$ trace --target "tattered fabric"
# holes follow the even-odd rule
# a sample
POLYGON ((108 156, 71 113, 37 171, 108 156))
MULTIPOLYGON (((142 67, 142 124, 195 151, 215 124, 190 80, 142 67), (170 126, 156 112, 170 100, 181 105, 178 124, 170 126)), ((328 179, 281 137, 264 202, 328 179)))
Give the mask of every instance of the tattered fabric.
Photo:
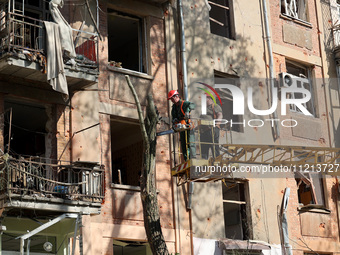
POLYGON ((47 79, 50 84, 54 90, 64 94, 68 96, 68 88, 66 78, 64 71, 64 67, 60 37, 60 33, 58 24, 51 22, 43 21, 46 29, 46 35, 47 43, 46 41, 47 57, 47 79))
POLYGON ((52 0, 49 4, 49 8, 52 16, 55 22, 59 25, 61 42, 62 48, 67 54, 70 58, 75 58, 76 54, 73 41, 72 33, 72 29, 71 27, 62 15, 58 8, 58 6, 63 7, 63 0, 52 0))

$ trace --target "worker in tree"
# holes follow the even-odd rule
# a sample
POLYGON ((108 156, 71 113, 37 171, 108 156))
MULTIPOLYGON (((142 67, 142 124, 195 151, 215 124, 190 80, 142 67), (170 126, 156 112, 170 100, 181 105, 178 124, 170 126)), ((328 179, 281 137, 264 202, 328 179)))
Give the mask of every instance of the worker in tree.
MULTIPOLYGON (((209 150, 211 147, 213 158, 217 157, 220 155, 219 144, 220 130, 220 126, 216 120, 216 125, 215 127, 211 126, 210 128, 206 126, 200 129, 201 133, 200 132, 201 149, 202 158, 204 159, 208 159, 209 155, 209 150), (215 145, 212 144, 214 143, 215 145)), ((207 99, 207 110, 206 115, 202 115, 201 118, 204 119, 211 121, 214 119, 222 119, 223 117, 222 109, 218 104, 214 104, 213 100, 210 95, 206 93, 207 99)))
MULTIPOLYGON (((179 123, 184 123, 191 126, 190 113, 195 107, 195 105, 189 101, 185 101, 181 99, 179 93, 175 90, 171 90, 168 94, 168 100, 171 100, 173 104, 171 114, 173 126, 179 123)), ((196 150, 194 142, 195 140, 194 131, 190 128, 180 132, 180 138, 181 148, 185 161, 189 160, 188 159, 196 157, 196 150)))

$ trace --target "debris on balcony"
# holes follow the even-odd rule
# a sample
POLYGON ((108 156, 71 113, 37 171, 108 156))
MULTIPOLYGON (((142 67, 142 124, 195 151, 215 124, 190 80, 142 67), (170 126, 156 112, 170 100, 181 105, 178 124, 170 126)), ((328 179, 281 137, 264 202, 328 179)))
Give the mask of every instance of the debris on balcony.
MULTIPOLYGON (((6 2, 0 4, 0 60, 2 63, 0 73, 16 76, 17 71, 19 77, 41 82, 47 82, 46 72, 52 69, 47 67, 51 54, 47 53, 48 40, 44 24, 48 18, 47 16, 40 16, 33 12, 25 4, 25 12, 22 11, 20 5, 14 7, 6 2), (21 73, 28 74, 29 78, 24 75, 21 73), (21 66, 23 70, 16 68, 21 66), (37 71, 41 71, 40 75, 37 71)), ((58 38, 62 35, 67 34, 69 43, 65 46, 65 39, 60 39, 61 45, 59 62, 59 66, 64 65, 61 75, 65 74, 64 84, 68 83, 61 92, 66 96, 67 90, 77 90, 95 83, 99 74, 98 67, 98 34, 81 30, 71 28, 69 24, 64 24, 63 27, 67 27, 68 32, 60 31, 58 38)), ((58 14, 58 7, 54 6, 53 10, 56 22, 49 22, 58 26, 63 17, 58 14)), ((53 63, 57 63, 57 60, 52 60, 53 63)), ((55 40, 51 43, 55 45, 55 40)), ((61 86, 51 86, 55 88, 61 86)), ((50 11, 45 12, 50 14, 50 11)), ((58 77, 60 76, 58 71, 58 77)))
POLYGON ((100 165, 96 162, 75 162, 67 164, 61 164, 61 162, 47 163, 53 161, 44 158, 31 156, 27 158, 21 157, 15 158, 7 154, 2 153, 0 157, 0 193, 9 195, 7 197, 19 197, 28 196, 32 198, 61 198, 65 200, 96 202, 101 202, 104 196, 104 171, 100 165))

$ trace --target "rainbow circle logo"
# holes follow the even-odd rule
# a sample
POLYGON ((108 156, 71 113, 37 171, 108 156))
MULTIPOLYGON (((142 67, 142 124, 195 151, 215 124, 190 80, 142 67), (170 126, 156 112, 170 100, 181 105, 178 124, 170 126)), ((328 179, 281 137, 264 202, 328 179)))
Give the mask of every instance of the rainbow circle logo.
POLYGON ((202 85, 203 85, 208 88, 208 89, 199 87, 199 89, 203 91, 211 97, 214 102, 215 106, 217 104, 215 96, 213 94, 214 93, 219 100, 219 101, 222 106, 222 102, 220 97, 215 89, 211 86, 205 83, 201 82, 196 82, 198 83, 202 85), (213 93, 212 93, 208 90, 209 88, 213 93))

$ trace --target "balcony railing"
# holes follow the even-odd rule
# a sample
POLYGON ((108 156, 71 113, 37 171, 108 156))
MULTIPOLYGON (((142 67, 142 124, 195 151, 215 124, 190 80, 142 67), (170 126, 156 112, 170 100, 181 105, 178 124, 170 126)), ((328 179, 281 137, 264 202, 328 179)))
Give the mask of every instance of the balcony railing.
MULTIPOLYGON (((45 52, 44 52, 46 40, 45 29, 43 24, 43 20, 36 19, 28 16, 6 11, 6 6, 0 6, 0 50, 1 54, 8 53, 21 53, 25 54, 27 58, 36 59, 36 54, 45 56, 45 52)), ((80 67, 98 70, 98 38, 97 34, 89 32, 73 29, 73 37, 75 49, 77 55, 76 62, 80 67)))
POLYGON ((56 164, 43 162, 42 158, 35 157, 18 159, 13 158, 7 154, 0 155, 0 194, 4 195, 8 195, 8 197, 29 196, 33 197, 62 198, 66 200, 73 200, 91 202, 101 202, 104 197, 104 171, 99 164, 92 162, 77 162, 70 164, 62 164, 62 162, 54 163, 56 164))

